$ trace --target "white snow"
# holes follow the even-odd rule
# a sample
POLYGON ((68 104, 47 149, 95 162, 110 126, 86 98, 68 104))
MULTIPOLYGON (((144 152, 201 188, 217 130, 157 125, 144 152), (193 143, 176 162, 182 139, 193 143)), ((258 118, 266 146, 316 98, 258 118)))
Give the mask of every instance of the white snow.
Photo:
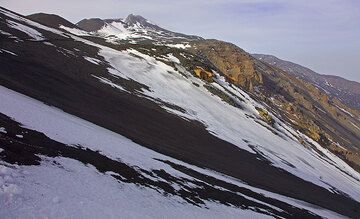
POLYGON ((178 64, 180 64, 180 60, 171 53, 169 54, 167 54, 167 59, 172 62, 174 62, 178 64))
POLYGON ((18 55, 10 51, 4 49, 0 49, 0 53, 1 53, 5 52, 14 56, 16 56, 18 55))
POLYGON ((119 40, 132 40, 131 42, 135 43, 137 42, 133 39, 140 38, 144 38, 152 40, 153 38, 147 34, 147 30, 144 29, 139 26, 134 26, 126 28, 124 27, 124 23, 119 21, 114 21, 110 23, 107 23, 99 30, 95 33, 103 37, 106 37, 108 42, 115 43, 119 40))
POLYGON ((105 36, 109 36, 113 35, 117 37, 118 39, 122 39, 123 40, 128 38, 131 34, 122 24, 121 22, 113 22, 109 24, 107 24, 98 31, 96 32, 99 33, 101 35, 105 36))
POLYGON ((45 26, 25 18, 15 14, 11 12, 0 8, 0 13, 2 13, 9 17, 10 17, 18 21, 20 21, 18 22, 9 21, 16 26, 12 28, 19 28, 20 31, 22 31, 21 27, 22 28, 26 29, 23 31, 28 31, 30 32, 27 34, 36 35, 32 37, 39 38, 43 36, 41 34, 39 37, 38 33, 40 33, 36 30, 28 26, 30 26, 35 27, 43 30, 51 32, 55 34, 61 35, 63 37, 67 37, 68 39, 68 36, 61 31, 56 29, 45 26), (24 23, 26 23, 26 26, 22 24, 18 23, 20 22, 24 23))
POLYGON ((109 85, 122 91, 128 92, 126 91, 128 90, 126 90, 121 86, 111 82, 109 79, 102 77, 100 77, 93 75, 92 76, 100 80, 101 82, 109 85))
POLYGON ((23 135, 19 134, 16 134, 18 135, 14 135, 19 138, 23 138, 23 135))
POLYGON ((0 29, 0 34, 7 36, 13 36, 11 34, 5 31, 1 30, 0 29))
POLYGON ((345 113, 352 117, 355 117, 353 114, 341 107, 337 106, 336 107, 345 113))
POLYGON ((90 36, 90 34, 86 31, 76 28, 72 28, 64 26, 65 25, 60 25, 59 28, 64 29, 64 30, 69 32, 75 35, 82 36, 90 36))
POLYGON ((15 173, 11 171, 11 169, 5 166, 0 164, 0 206, 5 206, 9 203, 13 202, 14 196, 15 196, 21 193, 21 189, 15 184, 13 182, 13 177, 17 175, 15 173))
POLYGON ((355 124, 354 123, 350 121, 350 124, 354 126, 356 128, 360 130, 360 127, 355 124))
MULTIPOLYGON (((267 217, 251 211, 239 209, 212 202, 205 201, 207 208, 199 208, 185 202, 177 196, 165 196, 152 189, 139 187, 133 184, 121 183, 110 176, 111 172, 104 174, 100 173, 93 167, 71 159, 63 158, 49 158, 43 157, 42 165, 38 166, 0 166, 0 206, 6 206, 6 208, 0 208, 0 215, 6 218, 14 218, 43 217, 47 218, 72 217, 90 218, 109 217, 115 218, 124 217, 158 218, 159 216, 181 218, 187 217, 204 218, 237 218, 241 217, 250 218, 267 217), (53 165, 53 161, 57 161, 58 165, 53 165)), ((323 216, 330 215, 335 218, 340 216, 332 212, 292 199, 249 186, 240 181, 215 172, 199 168, 160 154, 139 145, 120 135, 68 114, 30 98, 0 86, 0 112, 23 124, 27 128, 33 129, 42 132, 54 140, 71 145, 78 145, 95 150, 99 150, 101 154, 113 159, 119 159, 123 162, 150 171, 154 169, 163 169, 174 177, 193 178, 180 172, 161 162, 154 159, 168 160, 199 172, 255 191, 309 210, 323 216)), ((174 188, 178 187, 175 183, 174 188)))
POLYGON ((11 39, 14 39, 16 43, 17 42, 22 40, 18 39, 18 37, 14 36, 11 34, 5 31, 1 30, 0 29, 0 34, 4 35, 11 39))
POLYGON ((5 133, 6 135, 7 132, 5 128, 4 127, 0 127, 0 133, 5 133))
MULTIPOLYGON (((326 150, 324 150, 327 157, 323 158, 315 151, 305 147, 292 137, 276 136, 266 128, 260 125, 252 118, 248 118, 248 114, 258 117, 258 113, 254 107, 263 107, 238 88, 228 85, 223 78, 218 82, 222 86, 246 101, 242 105, 246 110, 241 110, 230 105, 222 101, 219 97, 211 95, 206 89, 201 86, 205 83, 199 79, 191 77, 187 79, 180 74, 173 68, 154 58, 132 49, 125 51, 118 51, 103 47, 99 54, 105 58, 111 64, 113 68, 126 75, 126 77, 147 85, 152 91, 143 91, 144 94, 176 105, 186 110, 186 113, 178 112, 178 115, 190 119, 194 119, 203 122, 209 131, 220 138, 232 143, 243 149, 254 152, 243 139, 247 140, 266 156, 276 166, 284 169, 300 177, 330 190, 332 186, 360 201, 360 193, 359 174, 344 162, 326 150), (199 84, 199 88, 194 87, 192 82, 199 84), (291 167, 283 161, 286 161, 296 168, 291 167)), ((277 127, 292 136, 290 132, 291 128, 274 117, 279 124, 277 127)), ((316 142, 312 142, 316 146, 321 148, 316 142)), ((295 131, 291 131, 294 134, 298 135, 295 131)))
POLYGON ((185 203, 177 197, 168 196, 164 196, 154 190, 143 188, 130 184, 121 183, 106 174, 102 174, 96 171, 94 167, 90 166, 85 166, 79 162, 73 160, 62 158, 57 158, 53 159, 62 166, 62 169, 50 164, 51 160, 43 162, 42 166, 25 166, 15 168, 12 172, 19 176, 13 179, 17 184, 7 184, 6 191, 6 199, 0 197, 0 205, 4 203, 5 208, 0 208, 0 214, 4 218, 157 218, 161 217, 170 218, 220 218, 224 217, 231 218, 271 218, 271 217, 253 212, 249 210, 243 210, 230 207, 226 207, 219 204, 209 202, 207 205, 209 209, 201 208, 185 203), (22 193, 19 192, 21 187, 22 193))
POLYGON ((95 58, 88 57, 84 56, 83 58, 88 61, 94 64, 98 65, 102 62, 101 61, 95 58))
POLYGON ((175 48, 184 49, 191 47, 189 44, 182 44, 178 43, 180 44, 166 44, 166 46, 175 48))
POLYGON ((6 20, 6 24, 7 23, 9 27, 13 28, 25 33, 33 39, 38 41, 43 40, 45 39, 40 32, 39 32, 33 28, 24 25, 20 23, 15 22, 11 20, 6 20))
POLYGON ((332 87, 334 86, 326 80, 325 81, 325 85, 332 87))

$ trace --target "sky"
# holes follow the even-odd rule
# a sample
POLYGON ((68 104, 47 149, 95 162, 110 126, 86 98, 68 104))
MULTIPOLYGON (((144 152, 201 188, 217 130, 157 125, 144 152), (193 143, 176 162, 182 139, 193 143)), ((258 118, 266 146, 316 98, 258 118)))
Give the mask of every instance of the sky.
POLYGON ((123 18, 131 13, 140 15, 164 28, 178 32, 197 35, 207 38, 213 38, 231 42, 251 53, 258 53, 275 55, 279 58, 294 62, 310 68, 318 73, 338 75, 347 79, 360 82, 360 0, 212 0, 81 0, 0 0, 0 5, 16 12, 27 15, 32 13, 41 12, 57 14, 75 23, 82 19, 95 17, 104 18, 123 18))

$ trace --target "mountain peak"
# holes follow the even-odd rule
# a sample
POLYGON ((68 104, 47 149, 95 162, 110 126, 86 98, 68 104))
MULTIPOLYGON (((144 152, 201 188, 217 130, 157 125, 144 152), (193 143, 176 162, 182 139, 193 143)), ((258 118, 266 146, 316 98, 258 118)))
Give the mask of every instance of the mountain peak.
POLYGON ((160 27, 150 22, 150 21, 143 17, 139 15, 130 14, 125 18, 124 22, 129 26, 137 26, 142 28, 146 28, 159 29, 160 27))
POLYGON ((105 25, 105 23, 102 19, 98 18, 92 18, 88 19, 84 19, 78 22, 76 25, 82 29, 90 32, 99 30, 100 29, 105 25))
POLYGON ((129 23, 144 22, 148 22, 146 21, 148 20, 143 17, 139 15, 131 14, 130 14, 125 18, 125 22, 131 24, 129 23))

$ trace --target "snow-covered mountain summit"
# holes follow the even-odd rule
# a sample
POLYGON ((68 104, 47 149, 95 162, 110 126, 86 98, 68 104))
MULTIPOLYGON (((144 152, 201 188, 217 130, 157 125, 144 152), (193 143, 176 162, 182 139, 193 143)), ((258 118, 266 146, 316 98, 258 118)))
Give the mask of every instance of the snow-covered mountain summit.
POLYGON ((118 42, 119 43, 125 42, 138 43, 147 43, 151 42, 156 43, 186 43, 190 41, 197 40, 201 40, 201 37, 188 35, 183 34, 170 31, 160 27, 139 15, 130 14, 124 19, 101 19, 97 18, 87 19, 82 20, 76 24, 79 28, 88 31, 92 35, 98 36, 105 37, 110 41, 114 43, 118 42))
POLYGON ((139 15, 130 14, 124 19, 124 23, 131 27, 131 26, 134 27, 146 29, 163 30, 165 30, 152 22, 139 15))

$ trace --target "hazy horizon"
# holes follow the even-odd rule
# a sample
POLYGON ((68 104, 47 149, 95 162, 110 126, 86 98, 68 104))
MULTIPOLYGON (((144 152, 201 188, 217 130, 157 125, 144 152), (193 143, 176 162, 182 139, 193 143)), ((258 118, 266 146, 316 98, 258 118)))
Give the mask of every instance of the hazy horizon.
POLYGON ((28 0, 8 1, 0 0, 1 6, 25 15, 41 12, 57 14, 74 23, 86 18, 96 17, 103 18, 123 18, 131 13, 140 15, 167 29, 178 32, 197 35, 207 38, 213 38, 234 43, 248 52, 274 55, 279 58, 299 64, 309 68, 320 74, 337 75, 349 80, 360 82, 360 73, 357 66, 360 55, 360 2, 352 0, 343 1, 337 0, 321 0, 314 2, 309 1, 293 2, 282 0, 242 0, 238 1, 232 0, 209 0, 171 2, 163 0, 150 1, 132 0, 105 0, 100 2, 93 0, 83 0, 73 1, 67 0, 54 2, 50 0, 28 0))

